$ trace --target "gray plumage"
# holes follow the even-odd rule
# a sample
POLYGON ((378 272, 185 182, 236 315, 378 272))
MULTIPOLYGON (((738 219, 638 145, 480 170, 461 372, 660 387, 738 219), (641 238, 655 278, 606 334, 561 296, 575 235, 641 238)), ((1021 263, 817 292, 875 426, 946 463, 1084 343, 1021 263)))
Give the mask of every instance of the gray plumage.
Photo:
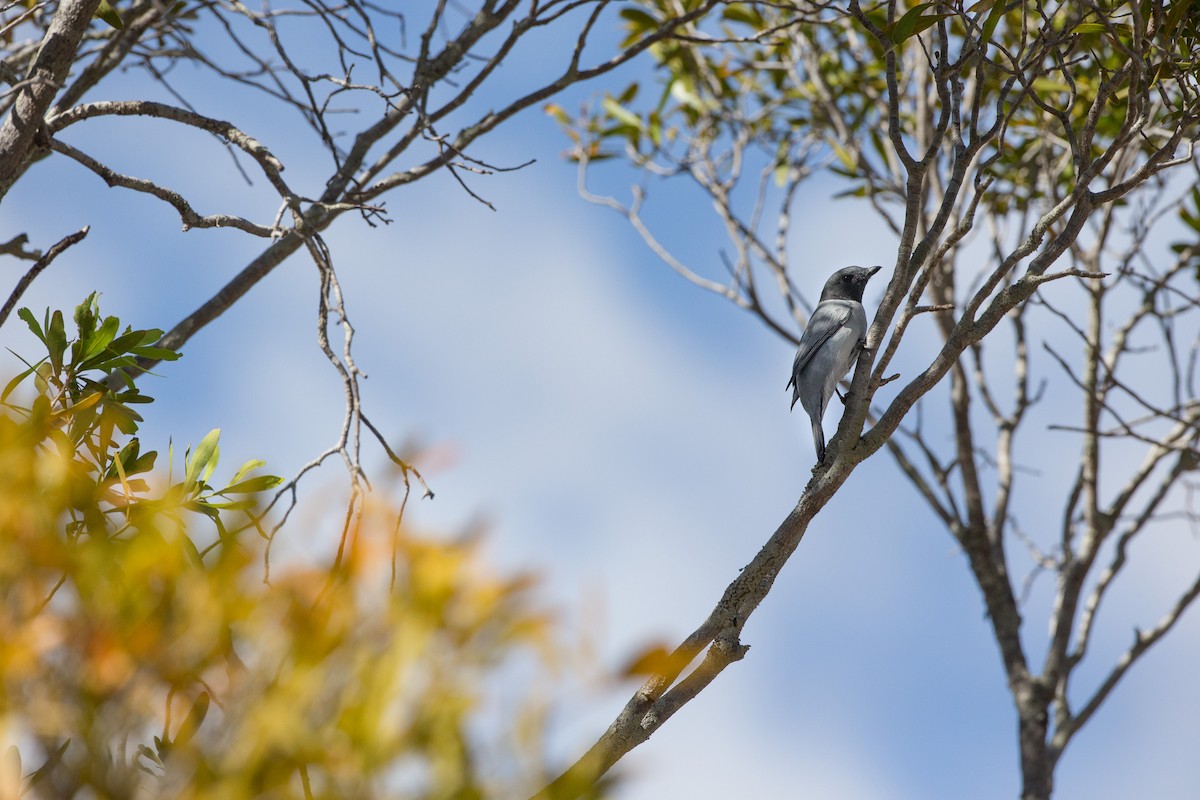
POLYGON ((794 361, 792 376, 787 388, 793 388, 792 409, 798 399, 810 417, 818 464, 825 459, 825 442, 822 421, 828 403, 838 382, 851 368, 865 342, 867 319, 861 302, 866 283, 881 267, 865 268, 852 265, 837 271, 825 283, 820 299, 802 335, 794 361))

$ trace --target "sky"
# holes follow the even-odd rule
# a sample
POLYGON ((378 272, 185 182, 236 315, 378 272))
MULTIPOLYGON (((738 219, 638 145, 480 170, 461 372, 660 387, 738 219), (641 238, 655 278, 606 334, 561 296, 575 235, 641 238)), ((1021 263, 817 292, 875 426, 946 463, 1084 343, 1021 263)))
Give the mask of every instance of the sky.
MULTIPOLYGON (((434 498, 409 505, 412 525, 445 532, 485 523, 488 560, 502 570, 534 570, 565 619, 586 620, 601 663, 613 669, 648 643, 675 643, 695 627, 795 504, 814 460, 807 419, 787 408, 791 348, 753 318, 671 274, 618 216, 580 199, 556 123, 534 108, 499 129, 473 154, 497 164, 536 163, 471 182, 496 210, 474 201, 445 173, 389 196, 392 225, 373 229, 347 216, 327 234, 353 323, 367 413, 393 440, 421 442, 434 498)), ((1014 713, 979 595, 959 550, 883 453, 862 465, 816 520, 742 637, 752 649, 620 765, 619 800, 777 796, 839 800, 913 800, 944 797, 1011 798, 1019 794, 1014 713)), ((335 440, 341 423, 341 384, 315 346, 317 275, 309 262, 294 257, 184 347, 184 356, 142 387, 156 398, 141 433, 148 445, 194 442, 221 426, 224 464, 261 456, 286 477, 335 440)), ((73 164, 54 158, 37 165, 4 202, 0 241, 24 230, 41 247, 87 223, 92 233, 35 282, 22 305, 69 309, 96 288, 104 311, 140 325, 168 328, 219 288, 259 250, 258 241, 232 231, 180 231, 177 216, 160 204, 105 185, 73 164)), ((1200 784, 1197 660, 1200 616, 1194 613, 1137 666, 1063 758, 1055 796, 1193 798, 1200 784)), ((244 205, 262 218, 264 205, 239 188, 226 153, 204 137, 175 138, 167 129, 119 120, 95 124, 81 141, 139 174, 167 174, 206 213, 244 205)), ((891 264, 895 241, 854 201, 829 202, 831 184, 816 180, 802 193, 792 241, 797 284, 813 298, 829 273, 846 264, 891 264)), ((1152 625, 1200 558, 1196 537, 1181 523, 1139 558, 1097 649, 1114 658, 1135 624, 1152 625)), ((597 738, 636 685, 581 688, 557 700, 551 751, 566 762, 597 738)), ((268 146, 291 153, 299 186, 325 167, 305 154, 296 124, 239 99, 214 94, 197 98, 198 109, 238 121, 268 146)), ((653 222, 694 263, 716 264, 724 233, 700 198, 670 195, 653 222)), ((1028 637, 1041 638, 1052 587, 1043 577, 1028 601, 1028 637)), ((499 91, 539 70, 536 55, 523 55, 506 68, 499 91)), ((336 492, 345 479, 332 461, 308 486, 315 492, 336 492)), ((15 317, 0 332, 6 346, 25 353, 32 348, 15 317)), ((1047 508, 1021 508, 1022 519, 1056 521, 1058 502, 1046 491, 1047 508)), ((615 192, 635 177, 614 167, 602 185, 615 192)), ((569 106, 616 82, 588 86, 559 102, 569 106)), ((1037 455, 1051 475, 1070 448, 1037 455)), ((864 298, 872 311, 884 290, 878 278, 864 298)), ((133 73, 114 92, 145 89, 133 73)), ((635 66, 620 78, 646 76, 635 66)))

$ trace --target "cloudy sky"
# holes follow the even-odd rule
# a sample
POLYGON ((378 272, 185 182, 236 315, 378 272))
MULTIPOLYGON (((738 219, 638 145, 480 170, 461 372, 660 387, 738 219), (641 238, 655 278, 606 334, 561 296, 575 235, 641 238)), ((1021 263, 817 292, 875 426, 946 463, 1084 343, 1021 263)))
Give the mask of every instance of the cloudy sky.
MULTIPOLYGON (((681 280, 658 262, 620 218, 578 198, 573 167, 559 157, 567 143, 552 121, 534 109, 495 133, 474 154, 496 164, 537 163, 472 183, 497 211, 472 200, 448 175, 433 176, 389 197, 392 225, 375 230, 347 216, 328 235, 354 325, 368 413, 395 441, 416 440, 428 447, 427 476, 438 497, 409 506, 415 525, 451 531, 481 520, 489 525, 488 558, 502 569, 534 569, 567 619, 588 619, 601 660, 613 668, 647 643, 677 641, 695 627, 796 502, 814 458, 806 418, 787 410, 791 348, 752 318, 681 280)), ((743 634, 751 652, 623 763, 622 800, 785 796, 845 800, 922 800, 941 797, 1012 798, 1018 794, 1014 714, 978 592, 956 547, 882 453, 859 469, 821 515, 743 634)), ((273 273, 144 387, 154 397, 142 438, 157 448, 194 441, 220 426, 225 463, 263 456, 285 477, 336 439, 343 410, 340 383, 315 346, 317 277, 310 263, 297 257, 273 273)), ((0 241, 24 230, 41 247, 88 223, 93 232, 34 283, 23 304, 67 309, 98 288, 103 310, 143 326, 170 327, 221 286, 258 251, 258 242, 236 232, 179 232, 178 217, 161 205, 116 189, 54 157, 36 167, 4 203, 0 241)), ((1192 797, 1200 783, 1197 661, 1200 616, 1193 614, 1132 673, 1066 755, 1057 775, 1061 798, 1192 797)), ((263 220, 275 211, 245 198, 226 154, 210 141, 119 121, 97 123, 84 142, 134 172, 169 178, 208 213, 234 206, 263 220)), ((802 193, 792 240, 797 283, 813 298, 830 272, 848 263, 892 264, 896 246, 861 206, 828 200, 831 185, 818 181, 802 193)), ((1200 548, 1184 524, 1142 554, 1099 649, 1110 658, 1163 613, 1172 589, 1194 572, 1200 548)), ((635 686, 561 697, 554 750, 565 759, 591 744, 635 686)), ((717 265, 722 231, 700 199, 672 196, 653 219, 691 263, 717 265)), ((294 152, 295 174, 319 176, 324 163, 307 163, 296 123, 213 95, 194 99, 199 111, 234 120, 273 149, 294 152)), ((1027 637, 1041 641, 1051 586, 1044 578, 1029 599, 1027 637)), ((1048 506, 1020 509, 1027 525, 1055 525, 1059 505, 1048 506)), ((516 60, 503 80, 516 86, 538 69, 536 56, 516 60)), ((6 346, 32 352, 15 318, 0 332, 6 346)), ((343 479, 333 462, 310 485, 333 492, 343 479)), ((616 171, 605 176, 605 187, 617 192, 632 176, 616 171)), ((1030 458, 1045 468, 1073 444, 1030 458)), ((869 310, 878 302, 886 274, 866 292, 869 310)), ((568 107, 602 87, 593 86, 562 101, 568 107)), ((123 90, 133 96, 143 87, 133 74, 123 90)))

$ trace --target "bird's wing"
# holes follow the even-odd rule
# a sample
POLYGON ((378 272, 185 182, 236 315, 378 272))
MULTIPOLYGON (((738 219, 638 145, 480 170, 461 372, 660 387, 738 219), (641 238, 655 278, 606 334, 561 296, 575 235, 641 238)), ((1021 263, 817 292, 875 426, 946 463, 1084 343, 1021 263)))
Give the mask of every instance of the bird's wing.
POLYGON ((851 308, 848 303, 838 302, 823 302, 816 308, 801 338, 794 360, 792 377, 788 387, 799 380, 801 372, 815 354, 828 339, 850 320, 851 308))

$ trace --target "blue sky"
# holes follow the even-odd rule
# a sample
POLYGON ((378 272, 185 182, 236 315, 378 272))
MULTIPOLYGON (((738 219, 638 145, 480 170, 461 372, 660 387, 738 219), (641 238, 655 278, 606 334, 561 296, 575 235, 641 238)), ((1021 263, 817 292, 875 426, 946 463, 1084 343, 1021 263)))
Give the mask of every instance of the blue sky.
MULTIPOLYGON (((504 569, 534 569, 568 619, 587 619, 601 659, 612 668, 651 641, 675 642, 694 628, 796 502, 814 458, 806 418, 787 412, 791 348, 749 316, 683 282, 658 262, 621 219, 577 197, 574 167, 558 158, 567 143, 552 121, 534 108, 496 132, 473 155, 501 164, 537 159, 529 168, 472 181, 498 211, 480 206, 443 173, 389 196, 392 225, 376 230, 346 216, 328 234, 354 325, 367 414, 394 440, 416 439, 430 447, 429 479, 438 498, 409 506, 414 524, 444 531, 486 520, 489 558, 504 569)), ((623 763, 622 800, 778 796, 846 800, 1015 797, 1018 793, 1014 714, 977 590, 954 543, 882 453, 860 468, 820 516, 744 633, 750 652, 623 763)), ((263 456, 278 474, 289 475, 336 439, 342 412, 341 386, 314 343, 317 275, 299 256, 279 268, 144 386, 158 401, 148 412, 142 438, 151 446, 192 442, 220 426, 225 464, 263 456)), ((36 166, 6 200, 0 240, 26 230, 41 248, 86 223, 92 234, 39 278, 22 304, 67 309, 98 288, 103 310, 143 326, 170 327, 223 284, 258 251, 259 242, 229 230, 181 233, 174 211, 105 184, 75 165, 54 157, 36 166)), ((1065 756, 1058 773, 1059 798, 1193 797, 1200 783, 1196 614, 1191 615, 1135 669, 1065 756)), ((275 206, 241 187, 225 152, 203 136, 177 141, 165 128, 119 120, 96 125, 81 141, 139 175, 168 175, 206 213, 231 207, 269 219, 275 206)), ((860 204, 828 201, 830 186, 817 180, 802 193, 792 241, 797 283, 813 297, 829 273, 847 263, 892 264, 895 245, 860 204)), ((1117 618, 1148 626, 1163 613, 1172 583, 1194 573, 1200 547, 1183 524, 1140 553, 1117 618)), ((635 687, 629 684, 560 697, 553 748, 564 759, 590 745, 635 687)), ((323 173, 293 123, 214 95, 198 100, 199 111, 235 120, 273 149, 292 152, 297 185, 323 173)), ((700 198, 673 198, 654 223, 690 260, 716 265, 724 233, 700 198)), ((1044 577, 1029 602, 1030 639, 1042 637, 1051 582, 1044 577)), ((344 478, 332 461, 308 488, 333 493, 344 478)), ((1054 526, 1059 505, 1048 491, 1049 510, 1022 507, 1022 518, 1054 526)), ((1112 657, 1128 642, 1130 627, 1117 627, 1097 645, 1112 657)), ((30 352, 17 320, 1 331, 7 347, 30 352)), ((514 62, 505 80, 517 84, 538 66, 534 57, 514 62)), ((611 83, 594 85, 559 101, 566 107, 611 83)), ((618 171, 604 180, 614 190, 635 177, 618 171)), ((882 282, 866 292, 869 311, 882 293, 882 282)), ((1047 471, 1065 453, 1043 454, 1047 471)))

